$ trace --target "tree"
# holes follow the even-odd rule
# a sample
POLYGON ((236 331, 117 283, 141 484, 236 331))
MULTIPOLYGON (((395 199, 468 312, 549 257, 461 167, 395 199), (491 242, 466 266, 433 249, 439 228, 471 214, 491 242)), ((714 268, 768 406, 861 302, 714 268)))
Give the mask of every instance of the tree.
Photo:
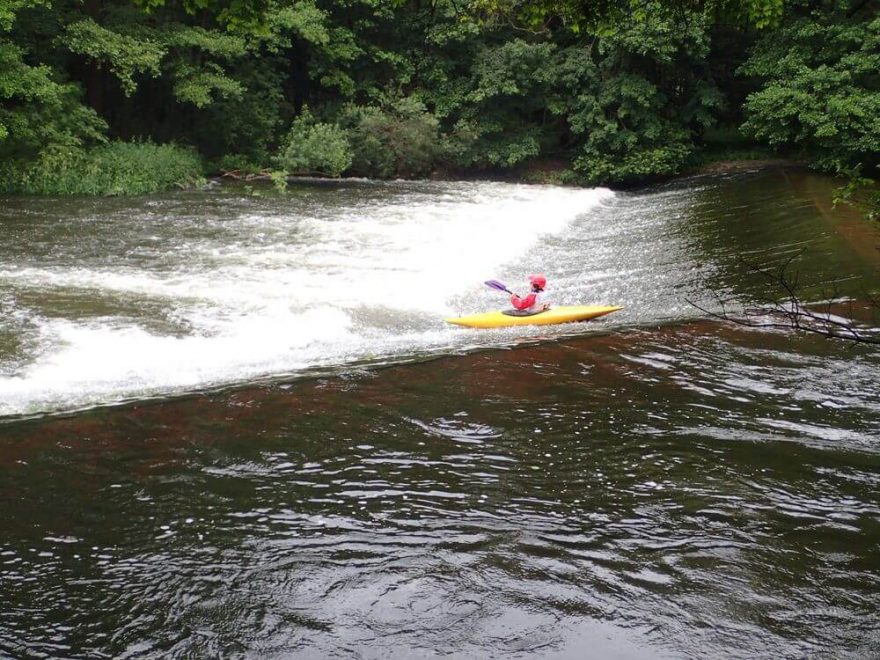
POLYGON ((782 18, 785 0, 663 0, 659 3, 648 0, 472 0, 469 4, 470 11, 484 20, 506 20, 515 21, 534 30, 546 29, 555 22, 561 22, 567 29, 578 32, 609 26, 631 19, 646 23, 655 19, 658 8, 665 14, 699 13, 709 15, 714 19, 729 22, 733 21, 752 25, 758 28, 766 28, 776 26, 782 18))
POLYGON ((13 161, 20 159, 34 159, 42 157, 57 157, 59 153, 79 149, 86 145, 102 141, 105 124, 96 113, 82 106, 78 87, 61 79, 51 67, 42 63, 34 63, 30 49, 16 43, 13 34, 19 13, 34 8, 37 3, 26 0, 0 0, 0 107, 0 156, 5 161, 4 168, 15 167, 13 161))
POLYGON ((748 133, 773 145, 801 149, 820 168, 831 172, 859 166, 872 175, 880 161, 880 15, 867 13, 870 3, 861 3, 862 9, 851 12, 850 3, 839 0, 816 8, 814 3, 800 2, 793 7, 784 26, 759 40, 750 58, 742 68, 742 73, 761 80, 761 88, 748 97, 745 108, 747 119, 742 128, 748 133))
POLYGON ((759 80, 762 86, 748 97, 745 105, 746 119, 743 131, 774 146, 797 151, 818 169, 844 176, 850 182, 839 191, 839 200, 859 200, 869 217, 880 215, 880 192, 858 194, 859 189, 869 190, 880 175, 880 18, 878 3, 866 0, 835 0, 819 5, 801 0, 792 4, 784 26, 760 39, 740 71, 759 80))

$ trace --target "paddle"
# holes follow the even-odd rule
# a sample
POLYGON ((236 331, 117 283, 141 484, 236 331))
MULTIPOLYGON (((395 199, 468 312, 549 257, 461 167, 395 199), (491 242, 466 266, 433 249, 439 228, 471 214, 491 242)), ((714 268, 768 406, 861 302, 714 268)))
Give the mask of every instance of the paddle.
POLYGON ((511 295, 516 295, 506 287, 506 285, 496 280, 489 280, 484 282, 484 284, 490 287, 499 291, 505 292, 511 295))
MULTIPOLYGON (((484 282, 484 284, 499 291, 505 292, 511 295, 516 295, 505 286, 502 282, 495 280, 489 280, 484 282)), ((524 315, 532 315, 546 311, 551 307, 547 304, 543 304, 542 309, 535 311, 522 314, 524 315)), ((508 314, 511 312, 502 312, 508 314)))

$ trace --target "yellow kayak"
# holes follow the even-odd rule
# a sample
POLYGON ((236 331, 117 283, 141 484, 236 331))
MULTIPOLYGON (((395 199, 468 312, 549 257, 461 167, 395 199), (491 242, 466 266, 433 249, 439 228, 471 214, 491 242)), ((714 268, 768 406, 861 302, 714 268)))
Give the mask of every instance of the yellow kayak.
POLYGON ((589 320, 623 309, 618 306, 562 306, 552 308, 546 311, 524 315, 509 310, 488 312, 455 318, 446 318, 447 322, 462 326, 478 328, 492 328, 512 326, 537 325, 547 325, 589 320))

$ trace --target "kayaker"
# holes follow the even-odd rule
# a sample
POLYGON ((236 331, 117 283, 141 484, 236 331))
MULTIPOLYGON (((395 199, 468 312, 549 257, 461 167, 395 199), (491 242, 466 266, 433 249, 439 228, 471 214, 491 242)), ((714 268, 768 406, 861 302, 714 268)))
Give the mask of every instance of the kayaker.
POLYGON ((512 294, 511 299, 511 304, 516 310, 526 312, 535 313, 547 310, 550 306, 542 302, 541 298, 546 286, 546 277, 540 274, 529 275, 530 293, 522 298, 516 294, 512 294))

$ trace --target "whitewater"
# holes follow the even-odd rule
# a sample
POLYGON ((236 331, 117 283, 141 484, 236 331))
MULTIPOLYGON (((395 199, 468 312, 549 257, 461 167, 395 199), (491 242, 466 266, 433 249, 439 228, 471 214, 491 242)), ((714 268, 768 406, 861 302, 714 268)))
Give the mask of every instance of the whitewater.
POLYGON ((480 333, 445 325, 443 317, 503 307, 507 300, 481 283, 497 277, 520 289, 530 271, 542 270, 550 280, 550 298, 557 304, 634 304, 641 296, 626 284, 637 270, 654 280, 664 272, 658 266, 683 245, 649 240, 668 219, 620 210, 626 198, 605 188, 585 189, 486 182, 349 182, 342 185, 307 181, 284 196, 232 188, 123 200, 46 200, 17 209, 12 203, 0 218, 0 417, 31 415, 193 391, 268 378, 295 376, 352 364, 377 363, 506 343, 525 337, 572 330, 523 329, 480 333))

